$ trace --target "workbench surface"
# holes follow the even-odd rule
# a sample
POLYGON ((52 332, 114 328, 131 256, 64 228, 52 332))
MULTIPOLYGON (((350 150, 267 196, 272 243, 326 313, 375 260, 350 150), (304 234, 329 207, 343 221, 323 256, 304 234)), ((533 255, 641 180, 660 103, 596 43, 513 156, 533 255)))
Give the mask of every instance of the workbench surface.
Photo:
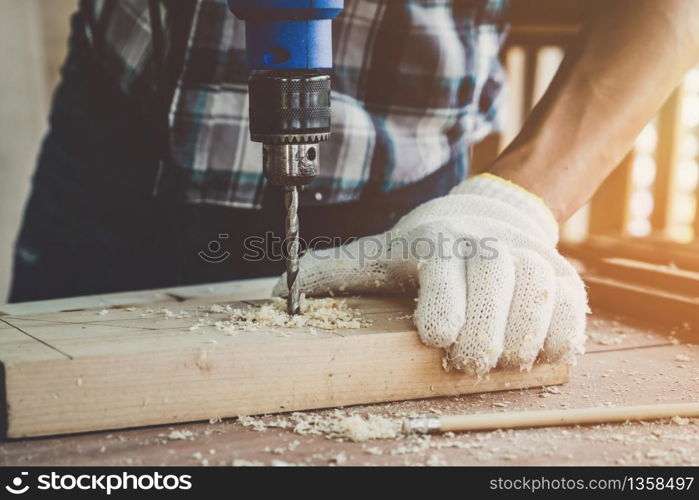
MULTIPOLYGON (((263 423, 290 422, 288 414, 242 422, 236 419, 4 442, 0 443, 0 465, 255 465, 679 465, 699 465, 699 419, 675 419, 661 422, 466 433, 362 442, 340 442, 321 435, 299 434, 290 429, 267 427, 263 423)), ((396 418, 437 413, 452 414, 538 409, 554 409, 699 401, 699 348, 696 344, 696 333, 676 328, 631 325, 627 320, 596 314, 589 321, 588 352, 575 367, 570 383, 560 387, 467 395, 456 397, 361 406, 338 410, 303 412, 307 415, 330 416, 339 411, 345 414, 375 414, 396 418)), ((131 294, 119 294, 81 299, 85 304, 67 301, 20 305, 0 306, 0 312, 11 314, 138 302, 143 304, 169 297, 190 297, 208 293, 243 293, 249 298, 262 297, 269 293, 270 280, 257 280, 244 284, 236 283, 131 294)))

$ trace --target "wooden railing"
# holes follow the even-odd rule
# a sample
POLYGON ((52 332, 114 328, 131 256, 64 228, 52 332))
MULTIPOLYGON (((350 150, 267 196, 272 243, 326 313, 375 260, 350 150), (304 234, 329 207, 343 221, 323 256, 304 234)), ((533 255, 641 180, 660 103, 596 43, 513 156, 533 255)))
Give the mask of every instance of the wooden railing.
MULTIPOLYGON (((699 249, 699 218, 697 206, 699 167, 699 68, 689 75, 684 83, 673 93, 639 138, 635 147, 602 185, 591 202, 562 227, 562 238, 567 244, 589 242, 603 236, 607 249, 611 239, 625 242, 623 248, 635 242, 653 245, 657 257, 667 253, 667 261, 676 248, 699 249)), ((473 170, 478 171, 492 161, 514 136, 548 85, 570 42, 576 35, 585 13, 585 2, 574 0, 537 0, 532 2, 513 1, 513 24, 502 55, 509 81, 508 121, 503 132, 489 137, 473 150, 473 170)), ((699 250, 696 258, 699 263, 699 250)))

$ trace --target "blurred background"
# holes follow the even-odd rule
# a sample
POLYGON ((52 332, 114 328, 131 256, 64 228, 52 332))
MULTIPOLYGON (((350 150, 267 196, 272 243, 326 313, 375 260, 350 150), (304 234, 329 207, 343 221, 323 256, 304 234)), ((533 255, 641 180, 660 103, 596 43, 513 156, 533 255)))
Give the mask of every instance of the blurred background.
MULTIPOLYGON (((639 137, 633 150, 600 190, 593 201, 563 226, 564 250, 577 256, 613 247, 614 255, 629 256, 667 265, 680 265, 699 272, 699 260, 695 236, 699 235, 699 218, 695 215, 699 175, 699 69, 694 69, 639 137)), ((5 301, 11 273, 12 249, 41 139, 45 131, 51 96, 66 49, 70 15, 77 5, 77 0, 0 0, 0 63, 4 69, 0 85, 0 249, 0 303, 5 301)), ((502 57, 506 65, 510 86, 507 107, 508 117, 504 132, 489 137, 473 149, 475 171, 484 168, 517 133, 529 111, 544 92, 564 55, 566 45, 576 33, 584 13, 585 0, 512 0, 512 26, 502 57)))
POLYGON ((11 275, 12 251, 41 140, 46 128, 51 95, 59 77, 59 69, 66 51, 70 15, 76 8, 77 0, 0 0, 0 63, 4 69, 0 82, 0 303, 5 302, 11 275))

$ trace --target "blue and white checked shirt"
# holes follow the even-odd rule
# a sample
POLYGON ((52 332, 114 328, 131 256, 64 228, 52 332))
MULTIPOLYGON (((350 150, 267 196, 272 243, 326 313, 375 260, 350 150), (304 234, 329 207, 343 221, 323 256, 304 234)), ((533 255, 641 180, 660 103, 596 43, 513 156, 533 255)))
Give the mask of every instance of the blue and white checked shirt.
MULTIPOLYGON (((346 0, 344 10, 334 23, 334 62, 331 141, 321 144, 321 175, 303 192, 301 202, 307 204, 353 201, 370 185, 376 189, 387 190, 413 183, 445 166, 466 172, 468 147, 497 128, 504 76, 497 57, 505 33, 504 14, 506 0, 346 0)), ((178 189, 179 193, 167 193, 194 203, 216 203, 249 208, 259 206, 264 180, 261 165, 261 144, 250 142, 248 128, 248 105, 244 23, 229 13, 226 0, 164 0, 162 15, 167 30, 172 6, 191 2, 192 22, 186 41, 183 69, 178 75, 169 114, 169 137, 171 162, 161 173, 155 190, 178 189)), ((96 57, 125 92, 136 94, 146 88, 150 72, 151 39, 147 0, 82 0, 80 5, 85 32, 96 57)))

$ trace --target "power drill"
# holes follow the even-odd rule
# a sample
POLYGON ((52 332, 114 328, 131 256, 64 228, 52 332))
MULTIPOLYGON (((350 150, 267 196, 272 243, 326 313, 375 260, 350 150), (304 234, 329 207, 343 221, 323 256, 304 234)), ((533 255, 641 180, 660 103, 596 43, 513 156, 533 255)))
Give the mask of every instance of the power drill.
POLYGON ((345 0, 228 0, 229 8, 237 17, 246 22, 246 52, 249 75, 249 111, 251 140, 263 144, 263 170, 270 183, 284 188, 286 209, 287 304, 288 314, 300 313, 298 277, 299 239, 298 201, 299 188, 309 183, 317 176, 319 169, 319 143, 328 140, 330 133, 330 76, 328 72, 332 67, 332 21, 343 9, 345 0))

